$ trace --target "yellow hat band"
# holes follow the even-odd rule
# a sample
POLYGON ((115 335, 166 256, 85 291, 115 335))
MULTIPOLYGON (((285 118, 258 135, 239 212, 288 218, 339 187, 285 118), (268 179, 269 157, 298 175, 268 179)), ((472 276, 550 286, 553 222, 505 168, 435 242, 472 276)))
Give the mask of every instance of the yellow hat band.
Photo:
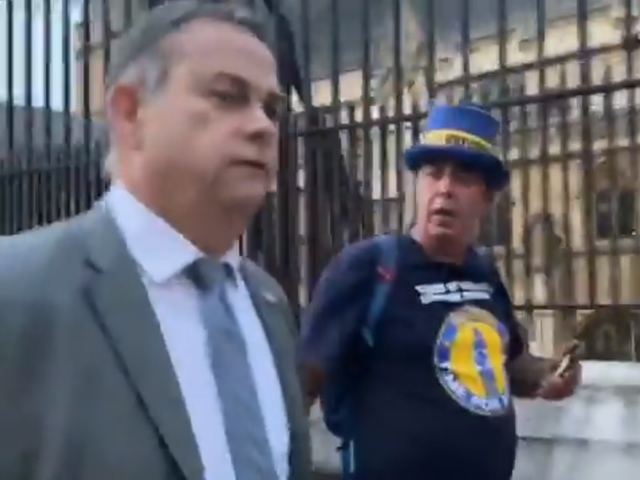
POLYGON ((490 143, 479 137, 462 131, 440 129, 442 130, 433 130, 425 132, 421 135, 421 143, 433 145, 442 145, 461 146, 466 148, 479 150, 494 154, 494 148, 490 143))

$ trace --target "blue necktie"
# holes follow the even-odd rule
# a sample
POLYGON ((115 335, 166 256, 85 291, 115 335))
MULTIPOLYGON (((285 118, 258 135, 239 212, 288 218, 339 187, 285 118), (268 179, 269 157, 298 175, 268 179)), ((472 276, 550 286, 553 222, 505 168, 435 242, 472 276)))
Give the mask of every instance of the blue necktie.
POLYGON ((235 280, 235 273, 230 265, 206 258, 195 262, 187 269, 186 273, 201 294, 201 305, 202 319, 207 331, 212 372, 215 378, 222 409, 227 440, 237 480, 277 480, 277 475, 264 421, 243 335, 240 326, 227 298, 225 283, 235 280))

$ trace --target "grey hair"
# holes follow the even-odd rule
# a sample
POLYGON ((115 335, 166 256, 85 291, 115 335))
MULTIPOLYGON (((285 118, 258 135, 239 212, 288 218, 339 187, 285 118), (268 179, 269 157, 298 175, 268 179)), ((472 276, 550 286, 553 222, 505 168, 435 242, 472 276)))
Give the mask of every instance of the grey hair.
MULTIPOLYGON (((166 80, 169 66, 169 62, 167 58, 159 48, 156 48, 137 59, 125 70, 112 87, 107 90, 105 103, 107 116, 110 114, 109 109, 110 101, 116 86, 120 84, 124 83, 136 86, 140 98, 145 99, 149 98, 162 88, 166 80)), ((115 178, 117 174, 117 159, 114 151, 112 147, 113 143, 109 133, 109 147, 107 155, 103 162, 103 171, 106 178, 115 178)))
MULTIPOLYGON (((134 46, 129 45, 124 47, 124 58, 114 66, 107 78, 107 87, 105 103, 108 117, 110 113, 108 106, 116 86, 125 83, 136 86, 141 99, 147 99, 162 89, 168 77, 172 59, 171 50, 165 42, 194 20, 208 19, 239 26, 263 42, 267 44, 263 23, 253 15, 253 11, 233 2, 217 3, 206 3, 182 0, 161 6, 150 12, 140 25, 134 25, 119 42, 133 42, 134 46), (139 39, 140 33, 149 30, 149 35, 142 35, 142 39, 151 37, 151 41, 139 39), (128 52, 132 47, 134 51, 141 50, 135 55, 128 52), (134 44, 143 42, 142 46, 134 44)), ((104 174, 112 178, 116 175, 117 161, 113 148, 111 146, 104 161, 104 174)))

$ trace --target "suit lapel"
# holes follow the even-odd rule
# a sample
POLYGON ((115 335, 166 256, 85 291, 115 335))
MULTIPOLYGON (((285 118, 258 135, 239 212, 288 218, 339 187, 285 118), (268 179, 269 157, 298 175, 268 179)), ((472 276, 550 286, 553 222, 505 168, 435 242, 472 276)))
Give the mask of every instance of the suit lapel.
MULTIPOLYGON (((285 400, 289 398, 291 393, 290 374, 291 366, 287 364, 287 360, 292 358, 287 339, 291 334, 288 330, 283 318, 284 313, 278 303, 277 297, 272 293, 266 290, 246 268, 243 268, 243 277, 248 288, 252 301, 260 319, 272 352, 285 398, 285 400)), ((290 418, 292 412, 287 411, 290 418)))
POLYGON ((294 471, 299 469, 297 459, 299 442, 299 432, 304 431, 305 427, 299 423, 306 421, 302 409, 302 401, 298 376, 291 358, 294 358, 293 345, 291 338, 293 333, 289 330, 285 316, 290 314, 284 311, 275 294, 269 291, 261 283, 256 275, 252 275, 250 269, 244 267, 243 272, 243 277, 263 327, 272 352, 285 402, 290 429, 291 463, 292 473, 291 478, 297 478, 294 471))
POLYGON ((86 292, 86 299, 97 320, 102 326, 106 336, 148 413, 156 425, 160 435, 188 480, 201 480, 204 475, 202 465, 180 389, 158 323, 134 262, 130 257, 113 219, 102 204, 97 204, 86 216, 82 224, 88 248, 87 262, 93 273, 86 292))

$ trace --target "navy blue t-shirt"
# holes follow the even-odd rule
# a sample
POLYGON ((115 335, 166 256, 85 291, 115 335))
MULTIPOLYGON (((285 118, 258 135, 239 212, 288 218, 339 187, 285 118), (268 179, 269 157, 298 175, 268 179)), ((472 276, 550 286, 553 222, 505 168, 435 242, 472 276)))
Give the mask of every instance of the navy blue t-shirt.
MULTIPOLYGON (((514 415, 504 363, 522 353, 523 345, 512 311, 510 297, 496 272, 471 249, 463 265, 446 264, 429 259, 422 247, 408 235, 398 237, 398 262, 391 290, 375 332, 375 346, 366 354, 366 369, 357 387, 354 418, 356 475, 359 480, 505 480, 511 479, 517 443, 514 415)), ((377 279, 378 247, 371 239, 345 247, 324 271, 304 318, 300 352, 302 362, 321 368, 328 381, 362 349, 362 327, 377 279)))

